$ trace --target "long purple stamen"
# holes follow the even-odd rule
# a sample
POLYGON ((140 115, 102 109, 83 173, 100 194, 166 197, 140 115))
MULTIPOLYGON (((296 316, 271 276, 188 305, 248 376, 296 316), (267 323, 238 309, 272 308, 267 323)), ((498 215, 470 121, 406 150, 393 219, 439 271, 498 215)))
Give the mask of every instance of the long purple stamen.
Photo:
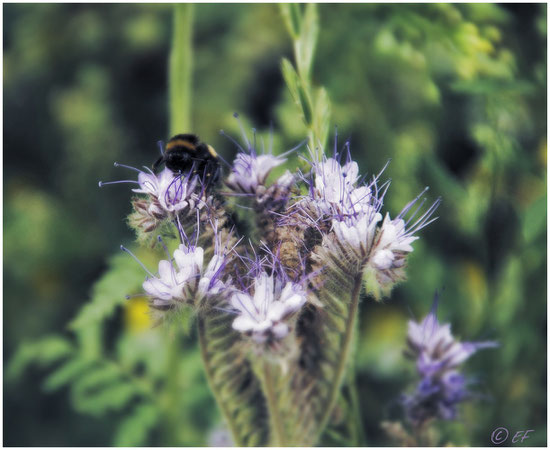
POLYGON ((134 167, 123 164, 116 162, 113 165, 118 168, 119 167, 121 167, 129 169, 135 171, 139 173, 143 172, 142 171, 134 167))
POLYGON ((120 180, 116 181, 109 181, 107 182, 99 181, 98 184, 99 187, 102 187, 106 185, 119 184, 139 184, 139 182, 135 180, 120 180))
POLYGON ((140 260, 128 249, 122 245, 121 244, 120 249, 123 251, 127 253, 131 256, 133 257, 133 258, 151 277, 156 278, 158 278, 156 276, 152 274, 140 260))

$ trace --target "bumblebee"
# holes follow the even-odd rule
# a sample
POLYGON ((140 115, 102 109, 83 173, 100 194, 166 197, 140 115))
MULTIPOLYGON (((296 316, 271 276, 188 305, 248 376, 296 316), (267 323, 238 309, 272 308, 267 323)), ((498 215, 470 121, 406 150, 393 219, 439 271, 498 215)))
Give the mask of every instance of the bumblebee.
POLYGON ((209 186, 217 183, 220 177, 221 173, 220 159, 213 147, 200 141, 196 135, 192 134, 179 134, 174 136, 168 141, 163 155, 156 160, 152 167, 155 172, 163 162, 166 167, 174 172, 182 174, 187 173, 197 174, 205 185, 209 186))

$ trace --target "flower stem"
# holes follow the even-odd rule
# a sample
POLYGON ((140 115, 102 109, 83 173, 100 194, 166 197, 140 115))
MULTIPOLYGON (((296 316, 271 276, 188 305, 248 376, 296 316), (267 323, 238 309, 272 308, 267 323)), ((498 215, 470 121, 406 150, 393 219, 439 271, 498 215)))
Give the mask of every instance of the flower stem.
POLYGON ((220 401, 218 389, 216 387, 213 380, 212 368, 210 364, 210 359, 208 358, 206 341, 204 320, 200 317, 198 319, 198 329, 199 345, 204 368, 205 370, 207 380, 211 390, 220 409, 232 436, 233 442, 236 447, 244 446, 244 443, 240 441, 236 426, 232 416, 227 409, 224 402, 220 401))
POLYGON ((172 43, 169 66, 169 96, 170 130, 171 135, 181 133, 191 129, 191 99, 192 67, 193 57, 192 46, 193 4, 174 4, 173 24, 172 43))
POLYGON ((343 339, 343 343, 341 349, 341 356, 338 362, 338 366, 333 379, 331 383, 330 392, 327 403, 320 421, 316 440, 317 442, 328 423, 339 395, 346 370, 346 368, 351 352, 356 321, 362 283, 362 274, 355 276, 352 289, 349 313, 346 322, 346 331, 343 339))
POLYGON ((179 409, 179 399, 178 395, 179 391, 180 363, 181 348, 180 343, 180 336, 178 332, 169 342, 167 374, 168 374, 166 388, 164 392, 164 405, 166 414, 165 435, 166 445, 171 446, 176 446, 180 443, 178 435, 179 409))
POLYGON ((359 395, 356 378, 355 366, 353 365, 348 372, 348 387, 350 395, 351 406, 351 410, 353 418, 354 438, 355 441, 353 446, 360 447, 366 446, 366 438, 362 423, 360 406, 359 395))
POLYGON ((263 366, 263 374, 264 393, 266 397, 269 416, 271 423, 271 435, 272 445, 276 447, 282 447, 286 445, 285 442, 284 428, 278 407, 274 386, 274 382, 271 363, 268 361, 264 361, 263 366))

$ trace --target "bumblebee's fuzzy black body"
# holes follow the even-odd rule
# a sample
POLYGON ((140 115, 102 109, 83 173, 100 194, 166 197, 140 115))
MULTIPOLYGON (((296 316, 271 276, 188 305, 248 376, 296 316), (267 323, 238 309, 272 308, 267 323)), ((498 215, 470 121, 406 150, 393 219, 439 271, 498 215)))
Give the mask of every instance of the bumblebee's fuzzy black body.
POLYGON ((216 152, 211 146, 201 142, 197 136, 193 134, 179 134, 172 137, 168 142, 164 153, 153 165, 153 170, 157 170, 160 165, 164 163, 167 168, 177 173, 190 173, 197 174, 201 180, 207 187, 216 184, 220 177, 221 173, 221 168, 219 158, 216 152))

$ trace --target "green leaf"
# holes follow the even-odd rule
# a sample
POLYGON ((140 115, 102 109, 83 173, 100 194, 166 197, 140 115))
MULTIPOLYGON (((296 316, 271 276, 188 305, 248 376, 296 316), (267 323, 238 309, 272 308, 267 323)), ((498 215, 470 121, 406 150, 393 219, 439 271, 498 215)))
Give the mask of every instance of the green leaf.
POLYGON ((290 35, 293 40, 297 39, 300 33, 302 19, 302 15, 300 9, 300 5, 295 3, 285 3, 279 5, 282 16, 288 31, 290 35))
POLYGON ((315 124, 316 136, 318 140, 317 144, 324 150, 330 130, 331 106, 330 100, 326 89, 320 88, 317 94, 315 105, 314 124, 315 124))
POLYGON ((95 367, 89 370, 77 379, 75 381, 72 386, 73 395, 77 397, 85 396, 89 392, 100 389, 103 386, 113 382, 122 380, 122 376, 119 370, 113 365, 100 365, 99 367, 95 367))
POLYGON ((98 389, 93 389, 79 392, 73 391, 72 396, 73 405, 77 411, 97 416, 109 411, 115 411, 124 408, 140 391, 132 384, 125 381, 120 381, 104 386, 99 386, 98 389))
POLYGON ((309 80, 319 29, 316 3, 308 3, 306 6, 299 39, 295 42, 296 48, 296 61, 299 75, 303 82, 307 82, 309 80))
POLYGON ((45 390, 49 392, 54 391, 68 384, 76 378, 90 366, 93 362, 93 361, 82 359, 71 359, 53 372, 45 379, 43 386, 45 390))
POLYGON ((546 195, 540 196, 540 198, 533 202, 525 212, 523 216, 522 234, 526 243, 531 243, 535 238, 543 233, 546 228, 547 216, 547 199, 546 195))
POLYGON ((59 336, 46 336, 36 342, 24 343, 19 347, 8 365, 5 374, 7 380, 14 380, 19 377, 30 364, 36 364, 40 366, 48 366, 70 355, 73 351, 73 347, 69 341, 59 336))
POLYGON ((284 58, 282 59, 281 68, 282 74, 288 88, 295 102, 299 105, 299 96, 298 91, 299 81, 298 76, 291 62, 288 59, 284 58))
POLYGON ((130 414, 125 417, 118 427, 114 438, 113 445, 118 447, 143 446, 146 442, 147 436, 159 421, 160 419, 159 411, 152 405, 148 403, 143 403, 136 406, 130 414))
POLYGON ((128 293, 139 289, 144 279, 143 269, 130 257, 125 253, 120 252, 111 258, 109 265, 109 269, 96 283, 93 288, 91 300, 85 304, 76 317, 69 325, 70 329, 77 330, 82 329, 94 324, 101 324, 101 322, 112 315, 117 307, 126 301, 125 297, 128 293))
POLYGON ((305 124, 309 127, 311 127, 313 118, 311 101, 308 94, 306 90, 301 83, 298 86, 298 96, 302 111, 305 124))

